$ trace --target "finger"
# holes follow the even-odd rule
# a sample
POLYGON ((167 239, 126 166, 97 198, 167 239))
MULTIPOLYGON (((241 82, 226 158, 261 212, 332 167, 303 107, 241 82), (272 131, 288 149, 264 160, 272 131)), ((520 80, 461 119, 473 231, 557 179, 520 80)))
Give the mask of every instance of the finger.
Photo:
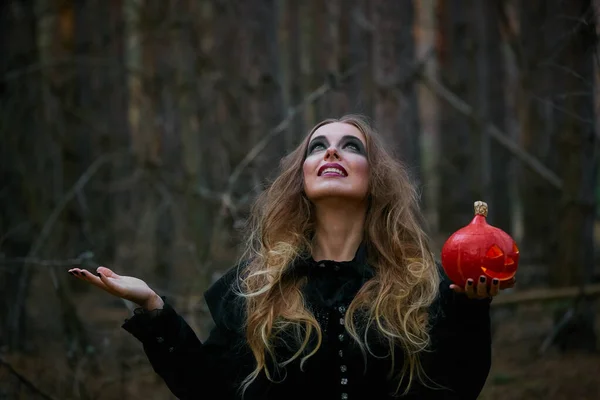
POLYGON ((115 279, 119 277, 117 274, 112 273, 109 269, 100 267, 104 269, 100 272, 98 272, 98 278, 111 292, 120 297, 122 297, 122 292, 123 292, 122 288, 115 283, 115 279), (111 275, 109 276, 104 275, 105 269, 111 272, 111 275))
POLYGON ((464 293, 465 291, 464 289, 459 286, 455 284, 448 285, 450 289, 457 293, 464 293))
POLYGON ((467 281, 465 288, 465 291, 466 293, 469 298, 475 297, 475 295, 473 279, 469 278, 467 281))
POLYGON ((102 266, 101 266, 96 269, 96 272, 101 274, 105 276, 105 277, 114 278, 118 278, 121 276, 117 274, 112 270, 106 267, 102 266))
POLYGON ((487 281, 486 277, 482 275, 482 276, 479 277, 479 279, 477 287, 477 297, 483 298, 484 297, 488 297, 487 281))
POLYGON ((86 273, 87 271, 83 269, 77 268, 73 268, 67 271, 69 272, 69 273, 77 278, 81 280, 87 281, 87 277, 86 273))
POLYGON ((74 268, 70 270, 69 269, 69 273, 82 280, 84 280, 88 281, 88 279, 94 276, 88 271, 84 269, 78 268, 74 268))
POLYGON ((492 284, 490 290, 490 296, 493 296, 491 297, 498 295, 499 291, 499 281, 496 277, 492 280, 492 284))
POLYGON ((68 271, 72 275, 79 279, 90 283, 95 286, 112 294, 117 295, 111 288, 104 284, 100 278, 94 275, 90 272, 86 270, 78 268, 74 268, 68 271))

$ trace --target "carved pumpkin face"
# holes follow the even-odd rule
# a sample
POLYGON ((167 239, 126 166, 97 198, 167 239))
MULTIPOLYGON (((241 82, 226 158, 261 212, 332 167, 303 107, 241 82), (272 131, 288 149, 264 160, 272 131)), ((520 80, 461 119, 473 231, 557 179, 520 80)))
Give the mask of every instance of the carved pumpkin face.
POLYGON ((513 242, 512 247, 509 252, 505 253, 498 245, 494 244, 487 251, 482 261, 481 269, 484 274, 490 278, 496 278, 501 281, 510 279, 514 277, 518 265, 519 257, 519 251, 517 245, 513 242))
POLYGON ((470 224, 460 229, 450 236, 442 248, 442 264, 446 273, 452 282, 463 287, 469 277, 475 281, 482 275, 488 276, 488 282, 495 278, 501 281, 509 280, 514 277, 518 266, 519 256, 519 250, 513 239, 504 231, 488 224, 485 218, 487 214, 487 204, 476 202, 476 214, 470 224), (485 205, 483 210, 481 204, 485 205))

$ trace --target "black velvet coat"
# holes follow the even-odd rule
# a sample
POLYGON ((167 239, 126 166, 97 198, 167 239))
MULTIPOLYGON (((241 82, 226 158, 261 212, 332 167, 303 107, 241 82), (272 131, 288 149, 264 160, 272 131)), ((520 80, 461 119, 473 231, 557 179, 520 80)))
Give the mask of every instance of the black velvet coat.
MULTIPOLYGON (((287 366, 284 372, 276 377, 283 380, 275 384, 260 375, 243 396, 246 400, 291 399, 391 399, 398 383, 388 380, 390 358, 368 356, 366 366, 362 354, 345 331, 343 321, 346 308, 362 285, 373 275, 373 271, 366 263, 365 249, 361 245, 354 260, 346 262, 322 261, 317 263, 311 258, 301 259, 292 270, 294 274, 308 276, 304 294, 323 331, 323 343, 317 353, 308 360, 301 371, 298 360, 287 366)), ((208 338, 202 344, 182 317, 166 302, 163 309, 146 312, 139 309, 123 324, 123 328, 140 340, 152 366, 179 399, 214 399, 225 400, 241 398, 238 392, 239 384, 253 369, 253 357, 246 344, 243 329, 243 302, 232 291, 232 285, 237 276, 233 269, 206 291, 205 298, 215 324, 208 338)), ((437 301, 431 306, 432 338, 432 351, 423 356, 424 367, 429 376, 447 389, 431 389, 416 383, 405 399, 476 399, 488 376, 491 360, 491 343, 489 309, 490 300, 472 300, 448 289, 450 282, 440 268, 443 277, 437 301)), ((384 354, 386 349, 374 340, 371 346, 379 354, 384 354)), ((395 366, 402 367, 402 350, 397 349, 395 366)), ((290 355, 292 350, 279 347, 280 356, 290 355)))

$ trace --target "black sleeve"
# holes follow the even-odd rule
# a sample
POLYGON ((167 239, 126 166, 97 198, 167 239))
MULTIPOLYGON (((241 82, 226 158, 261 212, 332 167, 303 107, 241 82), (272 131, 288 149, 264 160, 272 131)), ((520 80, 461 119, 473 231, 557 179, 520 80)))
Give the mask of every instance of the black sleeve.
POLYGON ((445 394, 440 398, 452 398, 464 400, 476 399, 482 390, 490 371, 491 359, 490 299, 469 299, 466 295, 457 293, 449 288, 451 282, 442 270, 442 278, 438 300, 436 306, 432 311, 432 320, 431 339, 433 352, 427 355, 429 370, 435 382, 449 389, 441 391, 445 394))
POLYGON ((206 341, 202 343, 184 319, 166 301, 163 309, 146 312, 137 309, 132 318, 126 320, 122 327, 139 340, 155 372, 160 375, 174 395, 180 399, 210 399, 209 393, 218 393, 218 398, 234 398, 239 382, 249 374, 253 368, 253 359, 245 343, 242 326, 243 309, 232 289, 233 281, 231 271, 213 285, 204 295, 214 321, 215 325, 206 341))

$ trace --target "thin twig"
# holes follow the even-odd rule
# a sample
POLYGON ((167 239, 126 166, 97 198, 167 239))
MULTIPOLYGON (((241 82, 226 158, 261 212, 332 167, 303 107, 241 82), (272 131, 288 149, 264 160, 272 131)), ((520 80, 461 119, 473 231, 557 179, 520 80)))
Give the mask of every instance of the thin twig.
POLYGON ((16 258, 0 258, 0 266, 8 266, 16 264, 26 264, 44 267, 69 267, 81 265, 86 261, 82 258, 77 258, 61 260, 46 260, 38 258, 26 257, 18 257, 16 258))
POLYGON ((115 158, 116 154, 113 153, 109 154, 104 154, 96 159, 80 177, 61 199, 44 224, 38 237, 32 246, 27 258, 32 258, 36 257, 50 234, 58 218, 66 206, 89 181, 102 166, 115 158))
MULTIPOLYGON (((64 195, 45 222, 38 236, 32 245, 30 250, 26 258, 35 259, 45 243, 53 228, 58 218, 66 206, 89 181, 101 167, 116 157, 119 153, 103 154, 95 160, 64 195)), ((13 312, 9 320, 9 330, 13 330, 16 335, 20 323, 22 304, 24 304, 27 287, 31 271, 30 265, 25 262, 18 284, 17 292, 13 308, 13 312)), ((59 281, 54 269, 50 268, 49 271, 55 290, 59 291, 59 281)))
POLYGON ((560 320, 548 335, 538 350, 538 354, 541 355, 545 353, 555 340, 558 335, 570 321, 572 321, 575 315, 575 311, 574 307, 570 307, 560 320))
POLYGON ((488 134, 494 139, 545 180, 558 190, 562 190, 563 186, 563 182, 559 177, 536 158, 511 139, 495 125, 488 121, 484 121, 478 117, 476 113, 471 106, 433 77, 427 74, 421 74, 421 80, 431 91, 443 99, 458 111, 466 116, 479 125, 485 127, 488 134))

